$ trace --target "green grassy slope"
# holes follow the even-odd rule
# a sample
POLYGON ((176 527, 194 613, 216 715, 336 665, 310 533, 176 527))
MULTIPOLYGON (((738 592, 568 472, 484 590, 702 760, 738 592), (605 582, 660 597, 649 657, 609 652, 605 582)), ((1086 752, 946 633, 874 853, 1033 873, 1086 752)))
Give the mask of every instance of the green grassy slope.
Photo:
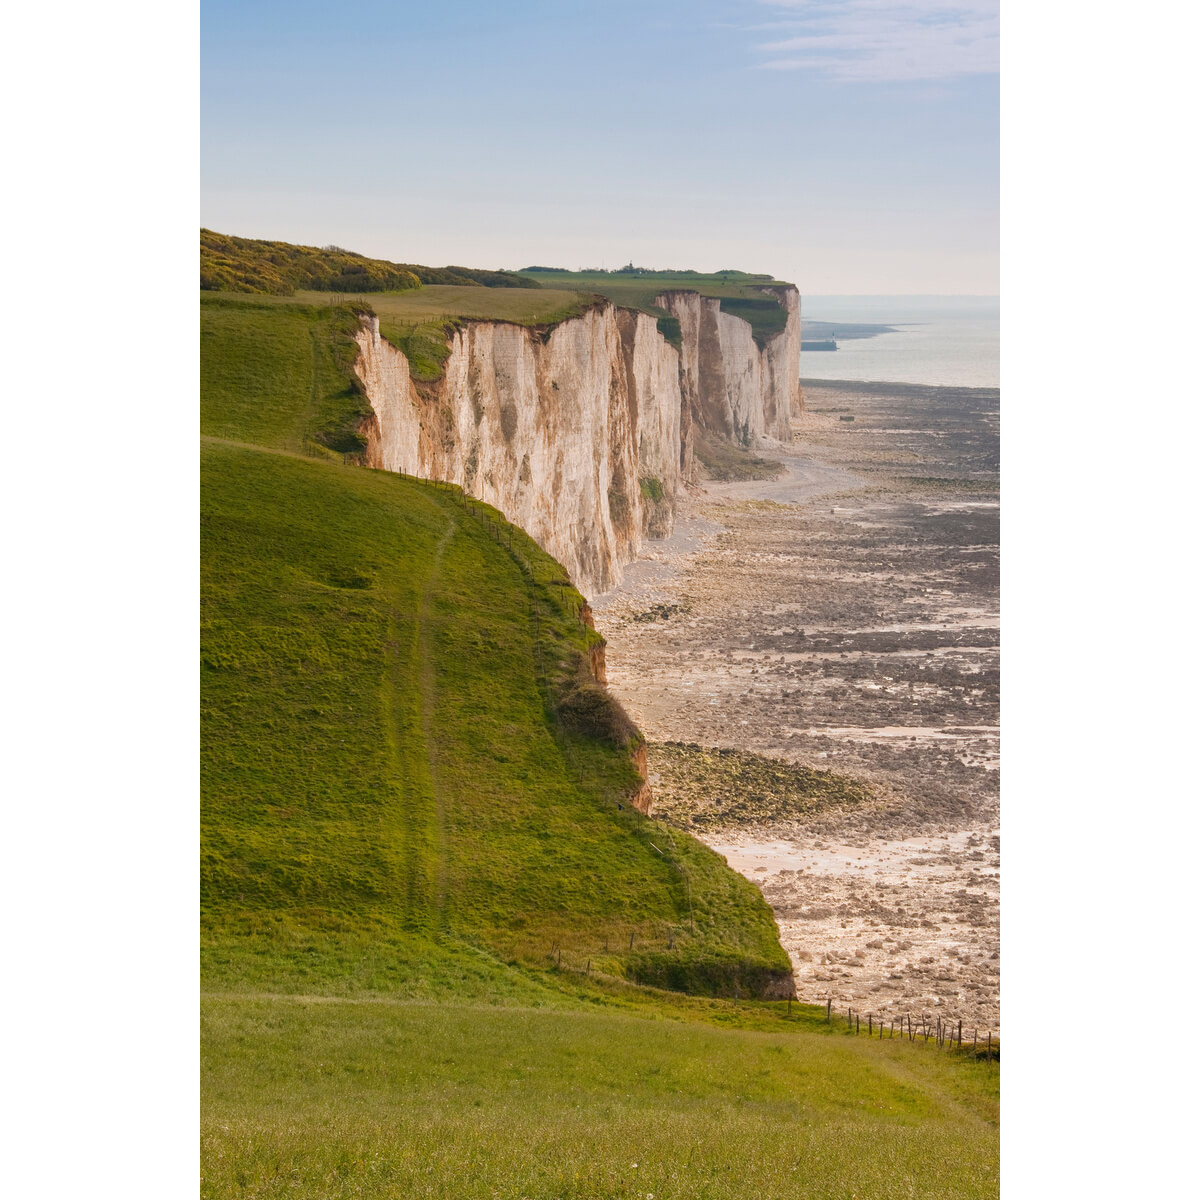
MULTIPOLYGON (((217 303, 202 306, 205 370, 203 481, 204 916, 214 965, 254 945, 279 988, 288 985, 287 953, 309 937, 358 945, 373 971, 383 968, 390 944, 418 935, 539 967, 553 961, 688 989, 753 992, 788 965, 759 892, 698 843, 642 818, 627 803, 639 781, 629 758, 633 733, 582 670, 592 633, 579 620, 580 599, 560 567, 490 510, 464 506, 461 494, 409 479, 298 456, 334 406, 322 398, 357 395, 344 379, 347 314, 337 309, 217 303)), ((309 979, 312 955, 297 961, 309 979)))
POLYGON ((299 452, 344 454, 361 450, 365 442, 357 427, 372 411, 351 369, 358 350, 352 339, 359 320, 350 308, 271 304, 263 299, 201 294, 201 433, 206 436, 299 452))

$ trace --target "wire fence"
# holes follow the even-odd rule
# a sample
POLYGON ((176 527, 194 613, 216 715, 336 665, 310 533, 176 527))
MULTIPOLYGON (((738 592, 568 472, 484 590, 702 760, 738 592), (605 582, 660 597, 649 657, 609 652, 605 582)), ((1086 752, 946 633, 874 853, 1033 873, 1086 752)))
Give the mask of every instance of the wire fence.
MULTIPOLYGON (((847 1030, 858 1036, 876 1037, 881 1040, 893 1039, 897 1036, 910 1042, 921 1042, 945 1049, 950 1048, 969 1053, 978 1058, 999 1061, 999 1037, 994 1038, 991 1030, 985 1031, 982 1038, 978 1029, 972 1029, 969 1041, 964 1039, 964 1021, 920 1014, 915 1021, 911 1014, 905 1013, 898 1018, 870 1012, 864 1014, 848 1006, 846 1010, 847 1030)), ((826 1021, 831 1025, 840 1020, 840 1014, 835 1018, 831 998, 826 1003, 826 1021)))

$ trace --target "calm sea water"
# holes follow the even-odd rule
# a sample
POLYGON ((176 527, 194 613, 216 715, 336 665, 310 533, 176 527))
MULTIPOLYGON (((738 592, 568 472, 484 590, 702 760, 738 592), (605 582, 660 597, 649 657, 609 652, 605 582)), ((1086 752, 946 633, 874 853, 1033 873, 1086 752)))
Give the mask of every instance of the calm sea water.
POLYGON ((802 321, 884 324, 896 327, 898 331, 860 339, 838 339, 838 351, 802 353, 801 378, 910 383, 947 386, 1000 387, 1000 308, 999 297, 849 296, 803 296, 802 321))

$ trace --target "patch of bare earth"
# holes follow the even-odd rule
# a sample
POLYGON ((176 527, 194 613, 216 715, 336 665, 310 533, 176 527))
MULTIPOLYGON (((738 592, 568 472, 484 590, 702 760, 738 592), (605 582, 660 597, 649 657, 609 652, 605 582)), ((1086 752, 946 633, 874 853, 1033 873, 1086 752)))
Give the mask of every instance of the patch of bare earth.
POLYGON ((650 764, 661 816, 697 834, 764 889, 794 963, 800 998, 883 1015, 934 1013, 978 1030, 999 1031, 999 588, 998 391, 809 382, 791 446, 769 450, 787 469, 778 480, 707 484, 682 500, 676 532, 629 569, 624 585, 593 603, 597 625, 608 639, 609 683, 652 742, 650 764), (712 748, 738 751, 721 763, 712 748))

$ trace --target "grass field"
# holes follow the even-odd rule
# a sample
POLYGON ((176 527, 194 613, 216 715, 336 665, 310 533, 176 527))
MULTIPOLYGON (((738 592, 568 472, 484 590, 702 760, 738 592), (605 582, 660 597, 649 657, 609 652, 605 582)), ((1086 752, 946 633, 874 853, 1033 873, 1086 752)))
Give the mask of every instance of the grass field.
POLYGON ((209 296, 202 303, 202 765, 203 1196, 257 1196, 994 1196, 997 1070, 930 1047, 836 1036, 812 1009, 746 998, 788 966, 761 893, 693 838, 634 812, 625 800, 639 781, 628 753, 637 736, 580 670, 593 639, 561 567, 485 506, 465 504, 458 490, 344 464, 337 447, 364 410, 351 373, 353 313, 344 307, 209 296))
POLYGON ((598 1011, 242 997, 209 997, 204 1004, 203 1197, 307 1197, 626 1198, 741 1200, 745 1197, 965 1200, 998 1195, 997 1069, 956 1060, 930 1047, 815 1032, 761 1032, 598 1011))

